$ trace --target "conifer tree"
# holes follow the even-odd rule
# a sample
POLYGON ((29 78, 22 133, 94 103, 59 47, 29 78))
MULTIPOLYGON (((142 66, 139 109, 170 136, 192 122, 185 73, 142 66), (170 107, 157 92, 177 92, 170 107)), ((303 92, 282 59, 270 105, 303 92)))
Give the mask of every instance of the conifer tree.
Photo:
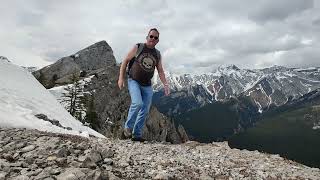
POLYGON ((69 113, 77 119, 82 122, 84 120, 85 106, 85 100, 82 87, 80 81, 79 82, 79 77, 75 74, 74 73, 70 79, 72 83, 65 87, 64 90, 67 92, 63 93, 63 98, 62 102, 66 104, 66 106, 65 106, 69 113))
POLYGON ((94 96, 92 95, 88 97, 87 104, 88 102, 86 110, 85 122, 89 123, 91 128, 95 129, 96 131, 99 126, 98 123, 98 116, 95 110, 94 100, 94 96))

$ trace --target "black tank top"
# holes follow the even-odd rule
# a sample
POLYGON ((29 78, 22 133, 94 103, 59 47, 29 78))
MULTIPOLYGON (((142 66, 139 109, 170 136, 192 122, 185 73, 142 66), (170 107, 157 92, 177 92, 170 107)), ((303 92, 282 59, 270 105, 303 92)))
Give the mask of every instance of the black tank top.
POLYGON ((137 81, 140 85, 145 86, 151 86, 151 80, 154 74, 155 68, 160 60, 159 58, 158 60, 157 52, 155 48, 148 48, 144 43, 144 47, 142 51, 134 61, 131 68, 130 69, 129 73, 129 77, 137 81))

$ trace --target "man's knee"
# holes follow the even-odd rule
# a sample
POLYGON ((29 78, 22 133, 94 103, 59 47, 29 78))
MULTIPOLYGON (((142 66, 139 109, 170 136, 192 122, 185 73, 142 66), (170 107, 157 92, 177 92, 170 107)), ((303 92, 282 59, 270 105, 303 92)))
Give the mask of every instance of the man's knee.
POLYGON ((143 102, 132 102, 131 105, 134 109, 135 108, 141 109, 143 106, 143 102))

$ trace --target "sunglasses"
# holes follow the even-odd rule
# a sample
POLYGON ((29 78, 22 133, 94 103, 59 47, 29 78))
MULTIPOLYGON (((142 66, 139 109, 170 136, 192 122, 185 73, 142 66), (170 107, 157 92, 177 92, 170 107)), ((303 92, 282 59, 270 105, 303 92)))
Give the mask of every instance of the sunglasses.
POLYGON ((151 38, 152 40, 152 38, 156 40, 158 40, 158 37, 156 36, 150 35, 149 38, 151 38))

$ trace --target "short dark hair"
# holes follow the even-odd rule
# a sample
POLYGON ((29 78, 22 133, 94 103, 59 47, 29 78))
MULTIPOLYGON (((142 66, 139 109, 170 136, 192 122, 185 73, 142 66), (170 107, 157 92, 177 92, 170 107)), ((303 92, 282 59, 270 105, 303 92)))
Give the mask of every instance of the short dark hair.
POLYGON ((155 31, 159 34, 157 35, 160 35, 159 31, 155 28, 151 28, 149 31, 148 35, 149 35, 151 31, 155 31))

